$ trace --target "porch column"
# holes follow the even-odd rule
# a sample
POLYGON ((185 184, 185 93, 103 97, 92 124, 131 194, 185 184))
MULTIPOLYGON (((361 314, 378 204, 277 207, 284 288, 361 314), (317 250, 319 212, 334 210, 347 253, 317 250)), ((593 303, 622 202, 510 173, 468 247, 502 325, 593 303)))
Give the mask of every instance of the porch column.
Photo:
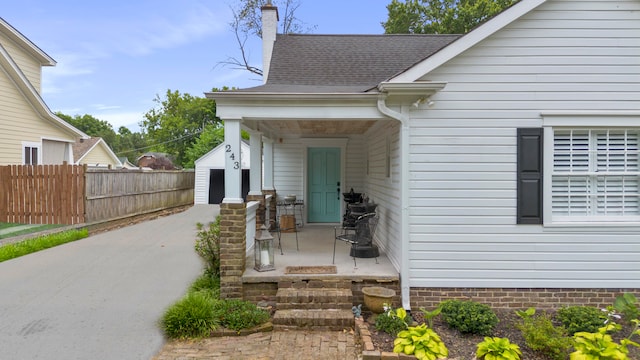
POLYGON ((254 130, 249 130, 250 138, 250 189, 247 197, 247 201, 258 201, 260 204, 256 211, 256 231, 265 223, 265 217, 266 213, 265 208, 265 197, 262 191, 262 133, 254 130))
POLYGON ((249 195, 262 195, 262 133, 257 131, 249 130, 250 138, 250 162, 251 166, 250 173, 250 188, 249 195))
POLYGON ((270 225, 275 226, 276 220, 276 190, 274 186, 274 173, 273 169, 274 165, 273 152, 273 139, 263 137, 263 166, 264 170, 263 177, 263 193, 266 195, 272 195, 272 200, 269 205, 269 219, 265 219, 265 223, 270 229, 270 225))
POLYGON ((241 119, 224 119, 225 159, 225 197, 222 203, 243 203, 241 188, 242 180, 241 143, 241 134, 240 127, 241 119))
POLYGON ((246 205, 243 200, 241 190, 241 140, 240 127, 241 119, 225 119, 225 197, 220 205, 220 297, 226 299, 242 299, 243 293, 242 276, 245 268, 246 240, 246 205))
POLYGON ((273 169, 274 165, 273 154, 273 140, 269 138, 263 137, 263 155, 264 175, 264 179, 263 190, 275 190, 274 185, 274 174, 273 169))

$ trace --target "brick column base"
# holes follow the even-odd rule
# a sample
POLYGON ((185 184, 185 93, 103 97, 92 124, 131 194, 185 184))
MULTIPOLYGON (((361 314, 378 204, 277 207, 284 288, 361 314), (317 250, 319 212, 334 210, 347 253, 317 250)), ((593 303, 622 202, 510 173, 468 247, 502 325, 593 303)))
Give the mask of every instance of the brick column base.
POLYGON ((256 230, 259 230, 264 223, 265 225, 265 196, 263 195, 247 195, 247 202, 252 201, 257 201, 261 203, 256 211, 256 230))
POLYGON ((220 297, 224 299, 242 299, 243 293, 242 275, 245 269, 246 255, 246 203, 237 204, 223 203, 220 206, 220 216, 221 216, 220 229, 220 297))

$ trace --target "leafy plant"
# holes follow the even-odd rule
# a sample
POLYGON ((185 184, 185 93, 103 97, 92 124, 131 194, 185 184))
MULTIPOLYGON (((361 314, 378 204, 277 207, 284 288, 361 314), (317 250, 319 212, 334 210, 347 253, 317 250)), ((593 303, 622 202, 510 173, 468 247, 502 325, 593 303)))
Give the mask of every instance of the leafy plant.
POLYGON ((497 316, 488 305, 472 301, 450 300, 446 300, 441 303, 441 313, 444 320, 449 326, 456 329, 462 333, 469 333, 483 335, 490 335, 499 320, 497 316))
POLYGON ((554 360, 565 360, 571 348, 571 339, 567 334, 565 328, 560 326, 554 326, 550 317, 545 313, 535 316, 535 308, 530 308, 525 311, 519 311, 515 312, 524 320, 516 326, 522 332, 526 345, 531 349, 542 353, 554 360))
POLYGON ((447 358, 448 354, 448 349, 434 330, 428 328, 425 323, 415 327, 411 327, 398 333, 397 337, 394 341, 394 347, 393 351, 396 353, 403 353, 409 355, 414 355, 418 360, 426 359, 430 360, 447 358))
POLYGON ((222 326, 236 331, 253 327, 264 323, 269 320, 270 315, 267 311, 260 309, 253 303, 246 301, 232 299, 234 300, 222 300, 216 303, 213 310, 215 318, 219 321, 222 326))
POLYGON ((199 338, 209 336, 211 331, 216 329, 220 324, 214 313, 214 306, 217 301, 205 292, 191 292, 166 310, 161 320, 161 325, 166 335, 170 338, 199 338))
POLYGON ((507 338, 491 337, 485 337, 483 342, 479 343, 477 347, 476 357, 479 359, 490 360, 520 360, 521 350, 517 344, 512 344, 507 338))
POLYGON ((201 223, 197 223, 197 237, 195 245, 195 251, 202 257, 205 262, 205 272, 213 276, 218 276, 220 272, 220 223, 221 217, 217 216, 215 221, 209 223, 207 227, 201 223))
POLYGON ((570 360, 625 360, 629 359, 628 354, 629 353, 628 346, 640 347, 640 344, 631 340, 634 335, 640 336, 640 320, 634 319, 632 322, 636 325, 627 338, 621 340, 619 344, 615 342, 608 333, 621 330, 621 326, 617 324, 609 324, 600 328, 595 333, 579 332, 574 335, 574 348, 576 351, 570 354, 570 360))
POLYGON ((625 320, 629 321, 640 318, 640 310, 637 299, 635 295, 631 293, 625 293, 615 298, 613 305, 613 308, 624 316, 625 320))
POLYGON ((396 336, 399 332, 408 328, 410 317, 407 317, 407 313, 405 309, 401 307, 394 310, 387 304, 383 304, 385 311, 377 316, 375 320, 375 326, 377 330, 386 332, 392 336, 396 336))
POLYGON ((219 277, 212 275, 208 273, 204 273, 197 278, 191 285, 188 292, 195 292, 199 291, 208 292, 211 296, 215 298, 219 298, 220 281, 219 277))
POLYGON ((440 314, 442 310, 440 306, 435 309, 431 311, 429 311, 424 308, 423 308, 418 309, 423 313, 424 317, 425 320, 428 325, 429 328, 433 328, 433 318, 434 318, 440 314))
POLYGON ((564 307, 557 310, 557 318, 563 325, 570 336, 578 332, 587 332, 592 333, 597 331, 604 324, 608 317, 602 311, 594 307, 584 306, 573 306, 569 307, 564 307))

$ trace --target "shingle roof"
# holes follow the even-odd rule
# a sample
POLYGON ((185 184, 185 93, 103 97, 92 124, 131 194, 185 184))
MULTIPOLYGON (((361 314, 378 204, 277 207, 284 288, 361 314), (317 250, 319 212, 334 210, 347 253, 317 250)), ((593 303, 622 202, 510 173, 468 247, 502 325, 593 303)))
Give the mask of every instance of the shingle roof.
POLYGON ((284 91, 307 92, 362 92, 374 88, 381 82, 386 80, 428 57, 460 37, 460 35, 326 35, 290 35, 278 35, 275 42, 267 84, 244 90, 278 92, 284 91))

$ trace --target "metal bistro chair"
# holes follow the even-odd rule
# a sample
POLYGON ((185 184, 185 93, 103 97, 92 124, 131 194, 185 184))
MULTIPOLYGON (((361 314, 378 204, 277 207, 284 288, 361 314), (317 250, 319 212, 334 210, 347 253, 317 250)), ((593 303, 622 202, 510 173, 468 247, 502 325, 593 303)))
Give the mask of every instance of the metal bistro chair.
MULTIPOLYGON (((342 241, 351 245, 350 253, 354 260, 354 266, 357 266, 355 255, 358 253, 358 247, 370 247, 376 245, 372 245, 374 233, 378 222, 378 218, 375 213, 367 213, 357 218, 353 227, 348 227, 342 226, 338 227, 334 227, 334 235, 335 233, 334 244, 333 259, 332 263, 335 264, 335 254, 337 241, 342 241)), ((378 263, 377 258, 377 246, 376 249, 375 256, 362 256, 365 257, 375 257, 376 263, 378 263)))

